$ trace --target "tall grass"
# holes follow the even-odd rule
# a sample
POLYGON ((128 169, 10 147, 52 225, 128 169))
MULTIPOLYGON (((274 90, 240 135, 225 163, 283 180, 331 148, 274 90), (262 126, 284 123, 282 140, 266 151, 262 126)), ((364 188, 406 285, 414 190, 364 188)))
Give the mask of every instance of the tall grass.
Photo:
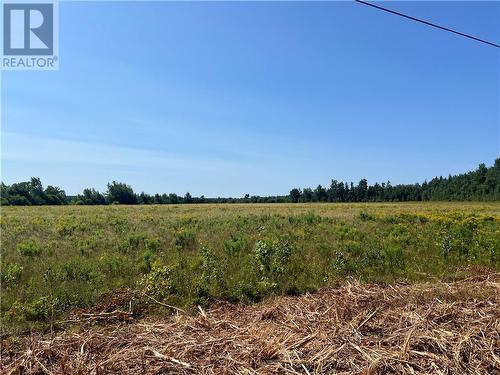
POLYGON ((251 302, 273 295, 296 294, 335 284, 339 279, 350 276, 367 281, 381 282, 449 279, 463 276, 468 267, 500 269, 500 203, 425 203, 387 204, 224 205, 65 207, 2 207, 2 258, 1 273, 2 289, 1 316, 4 329, 17 330, 44 328, 48 322, 74 309, 88 307, 96 303, 103 294, 125 289, 136 291, 138 296, 135 302, 146 313, 154 313, 158 305, 147 305, 150 298, 186 309, 208 304, 215 299, 251 302))

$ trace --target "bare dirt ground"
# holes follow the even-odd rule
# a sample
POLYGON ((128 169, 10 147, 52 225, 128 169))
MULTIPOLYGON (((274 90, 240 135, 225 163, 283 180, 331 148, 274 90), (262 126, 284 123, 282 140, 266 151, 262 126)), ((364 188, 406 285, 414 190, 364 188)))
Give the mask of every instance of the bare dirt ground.
POLYGON ((89 313, 80 315, 83 322, 76 330, 26 338, 20 343, 5 342, 2 349, 2 374, 164 374, 401 374, 500 374, 500 274, 485 274, 453 283, 430 283, 410 285, 386 285, 360 284, 353 280, 346 281, 337 288, 297 297, 282 297, 249 306, 219 303, 195 316, 182 313, 162 318, 131 319, 125 312, 89 313))

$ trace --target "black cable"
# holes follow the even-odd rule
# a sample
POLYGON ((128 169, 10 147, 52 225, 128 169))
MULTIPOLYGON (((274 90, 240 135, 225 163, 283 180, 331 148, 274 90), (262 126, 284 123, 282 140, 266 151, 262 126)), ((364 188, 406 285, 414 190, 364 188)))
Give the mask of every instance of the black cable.
POLYGON ((362 0, 355 0, 356 2, 373 7, 377 9, 385 11, 405 18, 415 21, 437 28, 477 41, 499 48, 500 48, 500 45, 470 35, 457 31, 423 20, 394 11, 362 0))

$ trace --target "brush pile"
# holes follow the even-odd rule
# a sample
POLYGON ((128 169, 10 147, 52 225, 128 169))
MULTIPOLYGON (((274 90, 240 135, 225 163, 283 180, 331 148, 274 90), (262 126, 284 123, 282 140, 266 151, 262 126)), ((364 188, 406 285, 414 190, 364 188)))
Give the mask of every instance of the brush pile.
POLYGON ((84 319, 76 332, 67 331, 57 336, 31 336, 21 345, 4 343, 2 358, 3 374, 204 374, 496 374, 500 374, 500 274, 489 274, 451 283, 376 285, 347 280, 340 287, 297 297, 281 297, 250 306, 218 303, 206 311, 200 309, 196 316, 177 312, 173 316, 109 322, 105 323, 84 319))

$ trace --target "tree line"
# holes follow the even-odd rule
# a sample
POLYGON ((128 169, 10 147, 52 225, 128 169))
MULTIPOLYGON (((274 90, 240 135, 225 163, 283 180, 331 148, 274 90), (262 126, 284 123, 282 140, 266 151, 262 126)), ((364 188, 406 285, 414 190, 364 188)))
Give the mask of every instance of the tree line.
POLYGON ((329 188, 318 185, 315 189, 309 188, 293 188, 288 195, 276 196, 252 196, 248 194, 240 198, 207 198, 203 196, 195 197, 188 192, 183 197, 174 193, 149 195, 143 192, 139 194, 135 193, 130 185, 114 181, 107 184, 107 190, 103 193, 91 188, 84 189, 82 193, 76 196, 67 196, 63 189, 49 185, 44 189, 40 179, 34 177, 29 181, 7 185, 2 182, 0 186, 0 205, 63 205, 67 204, 86 205, 129 204, 178 204, 201 203, 261 203, 314 202, 381 202, 394 201, 398 202, 407 201, 500 201, 500 158, 498 158, 490 168, 481 163, 476 170, 467 173, 445 177, 436 177, 427 182, 412 184, 401 184, 393 185, 389 182, 369 185, 366 179, 360 180, 358 184, 343 182, 332 180, 329 188))
POLYGON ((377 183, 368 186, 367 180, 362 178, 357 185, 350 183, 333 180, 328 188, 318 185, 315 189, 307 188, 301 189, 295 188, 290 191, 290 201, 295 202, 375 202, 394 201, 399 202, 410 201, 500 201, 500 158, 498 158, 490 168, 481 163, 476 170, 467 173, 446 177, 436 177, 427 182, 412 184, 404 184, 392 185, 389 181, 385 183, 377 183))

